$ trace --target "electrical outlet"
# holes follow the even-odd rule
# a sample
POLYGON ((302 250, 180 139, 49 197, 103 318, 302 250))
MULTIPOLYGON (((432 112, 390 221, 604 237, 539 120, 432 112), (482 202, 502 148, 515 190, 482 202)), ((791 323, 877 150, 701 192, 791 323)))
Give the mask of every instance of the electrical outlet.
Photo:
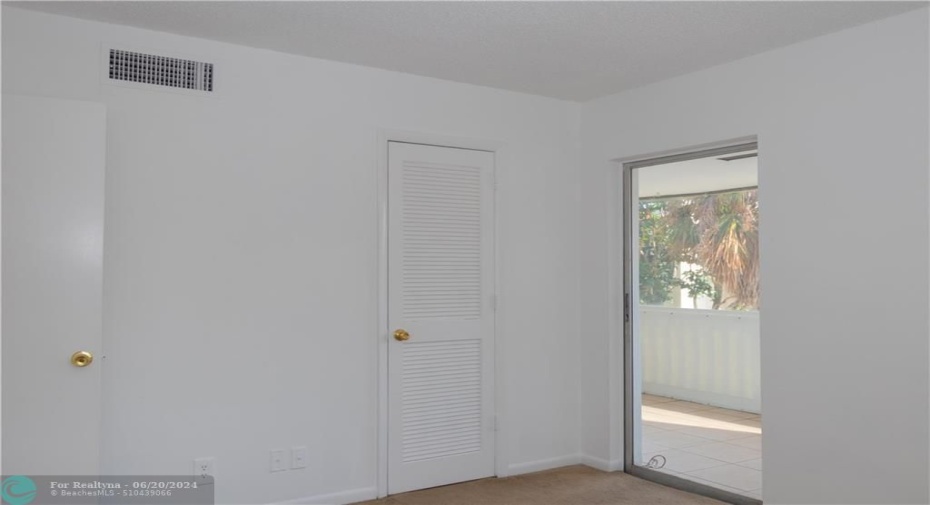
POLYGON ((286 470, 286 462, 285 464, 286 456, 285 457, 286 450, 272 450, 270 454, 270 472, 277 472, 286 470))
POLYGON ((291 449, 292 460, 291 463, 291 469, 301 469, 307 467, 307 448, 303 446, 298 446, 291 449))
POLYGON ((211 457, 195 458, 193 465, 193 474, 197 483, 201 485, 211 483, 215 476, 215 458, 211 457))

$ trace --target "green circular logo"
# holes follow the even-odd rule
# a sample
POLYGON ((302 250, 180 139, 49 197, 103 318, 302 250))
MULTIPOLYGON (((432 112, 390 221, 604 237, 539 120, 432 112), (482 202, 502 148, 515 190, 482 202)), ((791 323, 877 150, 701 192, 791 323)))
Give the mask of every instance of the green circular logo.
POLYGON ((2 481, 2 498, 4 502, 13 505, 24 505, 28 504, 34 500, 36 496, 36 486, 33 480, 25 476, 18 475, 8 477, 2 481))

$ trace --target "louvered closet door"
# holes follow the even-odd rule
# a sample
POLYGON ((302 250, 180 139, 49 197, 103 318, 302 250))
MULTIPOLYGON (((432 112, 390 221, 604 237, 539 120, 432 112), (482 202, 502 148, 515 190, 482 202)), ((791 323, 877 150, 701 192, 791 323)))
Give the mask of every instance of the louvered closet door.
POLYGON ((493 154, 489 152, 391 142, 389 146, 389 336, 389 390, 388 493, 396 493, 486 477, 494 475, 493 351, 494 347, 493 301, 493 154), (399 329, 409 334, 409 340, 398 340, 394 334, 399 329))

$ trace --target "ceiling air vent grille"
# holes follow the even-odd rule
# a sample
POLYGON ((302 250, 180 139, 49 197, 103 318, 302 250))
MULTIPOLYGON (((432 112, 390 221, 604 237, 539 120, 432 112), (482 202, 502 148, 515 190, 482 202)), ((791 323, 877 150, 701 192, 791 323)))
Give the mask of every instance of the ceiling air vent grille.
POLYGON ((109 56, 109 79, 123 81, 209 92, 213 92, 213 64, 195 61, 114 49, 110 49, 109 56))

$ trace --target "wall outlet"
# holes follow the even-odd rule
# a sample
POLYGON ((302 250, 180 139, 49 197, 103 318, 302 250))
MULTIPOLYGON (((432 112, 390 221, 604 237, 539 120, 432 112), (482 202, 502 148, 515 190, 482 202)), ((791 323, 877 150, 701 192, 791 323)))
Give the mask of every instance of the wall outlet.
POLYGON ((291 448, 291 454, 292 458, 291 463, 291 469, 301 469, 307 467, 307 448, 303 446, 299 446, 291 448))
POLYGON ((286 450, 272 450, 270 453, 270 472, 276 472, 283 471, 287 469, 286 462, 286 450))
POLYGON ((215 477, 215 457, 204 457, 202 458, 196 458, 193 463, 193 474, 197 483, 202 484, 212 483, 212 482, 215 477))

